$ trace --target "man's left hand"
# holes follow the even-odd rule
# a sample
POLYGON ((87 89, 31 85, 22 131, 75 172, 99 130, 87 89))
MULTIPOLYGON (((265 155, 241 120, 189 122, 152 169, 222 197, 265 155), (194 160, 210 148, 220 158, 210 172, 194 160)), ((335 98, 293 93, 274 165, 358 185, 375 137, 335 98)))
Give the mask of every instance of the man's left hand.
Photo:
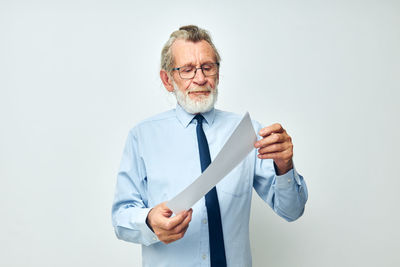
POLYGON ((272 125, 264 128, 259 131, 259 135, 263 137, 261 140, 259 140, 254 144, 255 148, 258 148, 258 157, 261 159, 273 159, 275 164, 277 168, 277 174, 281 176, 293 168, 293 164, 292 160, 293 154, 293 146, 291 137, 287 133, 285 129, 278 122, 272 125))

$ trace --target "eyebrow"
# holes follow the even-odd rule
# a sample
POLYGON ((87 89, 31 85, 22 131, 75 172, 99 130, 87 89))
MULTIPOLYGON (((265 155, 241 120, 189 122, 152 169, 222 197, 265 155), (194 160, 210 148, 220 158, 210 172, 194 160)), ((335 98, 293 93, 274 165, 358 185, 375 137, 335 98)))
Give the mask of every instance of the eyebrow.
MULTIPOLYGON (((207 61, 206 61, 200 64, 200 66, 207 64, 214 63, 216 62, 209 60, 207 61)), ((189 63, 186 64, 181 66, 182 67, 187 67, 192 66, 190 67, 195 67, 195 64, 189 63)))

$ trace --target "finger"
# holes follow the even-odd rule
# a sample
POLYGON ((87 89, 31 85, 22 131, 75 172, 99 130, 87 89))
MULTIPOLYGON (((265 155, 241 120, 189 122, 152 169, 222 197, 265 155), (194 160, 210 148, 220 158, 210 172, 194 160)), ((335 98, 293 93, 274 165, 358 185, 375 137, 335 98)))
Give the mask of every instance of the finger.
POLYGON ((258 151, 259 154, 272 153, 277 152, 281 152, 291 148, 291 145, 292 144, 284 142, 286 143, 277 143, 269 145, 265 147, 260 148, 258 151))
POLYGON ((189 226, 189 224, 188 224, 178 233, 176 233, 168 235, 168 237, 166 237, 166 240, 170 243, 177 240, 182 239, 185 234, 189 226))
POLYGON ((169 217, 173 216, 172 215, 172 211, 164 204, 166 203, 161 203, 159 204, 150 210, 148 217, 149 217, 149 221, 152 225, 153 229, 155 227, 159 228, 166 224, 168 221, 169 217))
POLYGON ((172 216, 173 212, 171 211, 163 210, 162 213, 163 216, 168 218, 172 216))
POLYGON ((174 235, 178 234, 182 232, 186 232, 186 230, 187 230, 189 226, 189 222, 185 223, 183 223, 175 228, 173 231, 171 231, 169 235, 174 235))
POLYGON ((186 230, 192 218, 192 213, 190 212, 189 214, 182 223, 176 226, 172 231, 173 234, 177 234, 183 231, 186 231, 185 228, 186 230))
POLYGON ((170 232, 172 231, 168 231, 162 230, 162 231, 159 235, 159 240, 167 244, 177 240, 183 237, 187 230, 189 226, 189 224, 186 225, 186 226, 182 228, 179 232, 175 233, 170 232))
POLYGON ((256 155, 261 159, 267 159, 282 160, 286 160, 291 158, 293 154, 291 151, 287 150, 280 152, 267 153, 261 154, 256 155))
POLYGON ((284 134, 280 134, 274 133, 258 141, 253 145, 257 148, 259 148, 264 147, 275 143, 279 143, 283 142, 287 140, 288 135, 284 134))
POLYGON ((166 217, 168 218, 172 216, 173 212, 166 206, 166 202, 164 202, 157 205, 153 208, 151 209, 149 213, 156 213, 157 215, 157 217, 166 217))
POLYGON ((282 133, 284 130, 281 124, 277 123, 276 123, 269 126, 263 128, 259 131, 259 135, 264 137, 270 135, 272 133, 282 133))
POLYGON ((160 241, 161 241, 166 244, 168 244, 177 240, 183 237, 187 230, 189 226, 189 222, 190 222, 192 218, 192 214, 193 210, 191 208, 188 212, 188 215, 183 222, 174 229, 174 231, 170 231, 162 230, 162 232, 159 237, 160 241))
POLYGON ((168 202, 163 202, 159 204, 159 205, 161 209, 164 214, 169 214, 168 218, 169 217, 173 214, 173 211, 165 204, 168 202))
POLYGON ((163 240, 161 241, 164 242, 166 244, 168 244, 180 239, 184 237, 185 232, 179 232, 181 233, 171 235, 166 238, 163 240))
POLYGON ((166 244, 168 244, 182 238, 186 232, 189 226, 189 222, 191 221, 192 217, 192 212, 190 211, 188 216, 186 218, 182 224, 178 225, 172 232, 170 231, 164 231, 162 235, 162 239, 159 239, 166 244))
POLYGON ((182 223, 189 214, 189 212, 188 211, 184 211, 171 218, 166 219, 164 220, 162 225, 160 225, 160 228, 170 231, 178 225, 182 223))

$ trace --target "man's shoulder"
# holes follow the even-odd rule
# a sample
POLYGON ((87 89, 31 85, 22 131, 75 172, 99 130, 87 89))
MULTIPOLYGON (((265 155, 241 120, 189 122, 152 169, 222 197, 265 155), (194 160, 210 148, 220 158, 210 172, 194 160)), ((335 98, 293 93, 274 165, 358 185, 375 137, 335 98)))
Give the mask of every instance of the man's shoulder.
POLYGON ((147 124, 156 123, 176 118, 176 114, 175 109, 171 109, 154 115, 142 120, 136 125, 142 125, 147 124))
POLYGON ((222 119, 232 121, 230 120, 235 121, 240 120, 243 116, 239 114, 232 112, 216 109, 215 110, 215 117, 219 119, 222 119))
POLYGON ((159 124, 162 124, 171 120, 175 120, 176 116, 175 109, 172 109, 167 111, 151 116, 140 121, 137 124, 132 127, 131 131, 135 131, 140 129, 144 129, 149 127, 153 127, 159 124))
MULTIPOLYGON (((160 127, 164 126, 166 127, 171 125, 170 122, 177 122, 176 109, 170 109, 170 110, 154 115, 142 120, 135 125, 131 128, 131 132, 144 131, 152 130, 155 127, 160 127)), ((238 114, 233 112, 217 109, 215 109, 215 116, 216 120, 220 122, 231 124, 235 124, 239 123, 242 118, 244 114, 238 114)), ((260 129, 260 123, 252 119, 252 123, 255 129, 260 129)))

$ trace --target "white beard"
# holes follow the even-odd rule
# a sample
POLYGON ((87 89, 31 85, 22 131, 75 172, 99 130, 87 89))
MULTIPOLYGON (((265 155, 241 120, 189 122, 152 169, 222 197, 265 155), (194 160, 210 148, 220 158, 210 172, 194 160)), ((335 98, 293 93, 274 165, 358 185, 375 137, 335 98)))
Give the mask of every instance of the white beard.
POLYGON ((185 111, 192 114, 203 113, 210 111, 214 106, 217 100, 218 92, 217 83, 213 89, 209 86, 204 87, 208 90, 210 90, 210 94, 206 96, 197 96, 196 99, 192 99, 189 95, 190 91, 195 91, 199 88, 195 88, 182 92, 179 88, 173 80, 174 92, 175 96, 178 103, 185 111))

